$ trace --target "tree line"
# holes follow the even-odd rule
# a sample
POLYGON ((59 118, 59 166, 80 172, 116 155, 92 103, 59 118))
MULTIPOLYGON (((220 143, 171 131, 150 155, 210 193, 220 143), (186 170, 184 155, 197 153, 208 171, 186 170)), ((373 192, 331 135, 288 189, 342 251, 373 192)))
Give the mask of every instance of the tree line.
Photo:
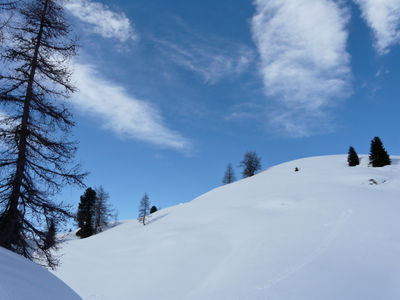
MULTIPOLYGON (((382 142, 380 138, 376 136, 371 141, 370 147, 369 164, 373 167, 382 167, 391 164, 391 160, 389 155, 385 149, 382 142)), ((241 161, 239 165, 242 169, 242 178, 250 177, 256 174, 261 168, 261 158, 254 151, 250 151, 245 153, 243 160, 241 161)), ((233 167, 231 163, 229 163, 226 168, 222 181, 223 184, 229 184, 237 180, 236 178, 233 167)), ((349 146, 347 161, 349 166, 356 166, 360 164, 360 160, 356 151, 353 146, 349 146)), ((297 172, 300 170, 296 166, 295 171, 297 172)))
MULTIPOLYGON (((78 229, 76 235, 82 238, 86 238, 103 231, 104 229, 108 227, 112 219, 117 220, 117 213, 115 209, 111 207, 109 202, 110 196, 104 189, 102 185, 93 189, 90 187, 86 189, 83 195, 81 196, 76 215, 76 221, 78 229)), ((149 196, 145 193, 140 202, 138 209, 138 221, 144 225, 146 225, 150 215, 159 209, 154 205, 150 207, 150 203, 149 196)))

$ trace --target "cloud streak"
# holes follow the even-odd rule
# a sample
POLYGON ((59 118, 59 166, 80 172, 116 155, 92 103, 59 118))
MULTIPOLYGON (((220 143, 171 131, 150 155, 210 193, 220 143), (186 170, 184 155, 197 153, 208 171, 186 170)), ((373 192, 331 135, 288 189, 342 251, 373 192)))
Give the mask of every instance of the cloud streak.
POLYGON ((102 78, 93 66, 82 64, 74 64, 74 81, 77 83, 79 91, 72 97, 72 102, 79 110, 92 115, 100 119, 104 127, 121 136, 135 139, 147 142, 165 148, 170 148, 184 152, 187 152, 191 146, 189 141, 178 133, 167 128, 164 124, 160 111, 154 106, 127 93, 124 88, 102 78))
POLYGON ((373 32, 375 41, 375 48, 379 55, 383 55, 388 53, 390 47, 400 43, 400 1, 396 0, 354 0, 359 6, 362 12, 362 16, 373 32))
POLYGON ((346 45, 348 34, 346 28, 349 18, 346 9, 340 7, 338 3, 331 0, 255 0, 256 12, 251 21, 252 35, 260 56, 260 69, 264 84, 266 94, 278 104, 269 115, 269 119, 272 125, 289 135, 298 136, 305 136, 325 130, 330 126, 327 120, 327 108, 331 107, 351 94, 351 71, 349 65, 350 57, 346 50, 346 45))
POLYGON ((192 71, 200 75, 206 83, 215 84, 223 78, 239 75, 246 70, 254 58, 253 50, 246 46, 229 42, 216 41, 211 39, 204 39, 198 36, 189 34, 178 44, 177 42, 163 39, 155 39, 160 52, 171 61, 187 70, 192 71))
POLYGON ((101 3, 88 0, 71 0, 66 2, 65 7, 69 12, 83 22, 87 23, 89 26, 89 30, 106 38, 115 38, 122 42, 126 42, 128 40, 136 40, 138 36, 131 23, 124 13, 118 13, 109 9, 109 7, 101 3))

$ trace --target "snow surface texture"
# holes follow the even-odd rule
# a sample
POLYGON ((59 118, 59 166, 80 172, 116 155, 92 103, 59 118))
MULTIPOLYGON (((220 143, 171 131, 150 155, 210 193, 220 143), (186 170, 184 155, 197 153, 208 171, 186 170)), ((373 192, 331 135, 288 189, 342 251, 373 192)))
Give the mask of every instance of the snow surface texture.
POLYGON ((82 300, 75 292, 64 283, 46 269, 39 266, 25 258, 0 247, 0 300, 82 300))
POLYGON ((400 300, 400 157, 392 157, 393 165, 380 168, 368 167, 368 156, 361 156, 361 166, 348 167, 345 154, 296 160, 273 167, 255 176, 213 190, 188 203, 161 210, 154 214, 150 223, 144 226, 135 220, 125 222, 98 235, 82 240, 71 240, 62 245, 62 265, 55 273, 86 300, 173 299, 216 299, 220 300, 247 299, 297 300, 302 299, 323 300, 393 300, 400 300))

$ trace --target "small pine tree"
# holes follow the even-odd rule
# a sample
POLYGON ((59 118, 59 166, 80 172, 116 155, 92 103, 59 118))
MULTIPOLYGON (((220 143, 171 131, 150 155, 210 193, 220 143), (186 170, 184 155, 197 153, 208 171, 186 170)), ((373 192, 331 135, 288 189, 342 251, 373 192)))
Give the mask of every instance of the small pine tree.
POLYGON ((230 162, 227 166, 223 180, 222 179, 223 184, 228 184, 233 182, 237 179, 235 177, 233 168, 231 163, 230 162))
POLYGON ((261 169, 261 159, 257 156, 256 152, 247 152, 244 157, 243 161, 240 162, 240 166, 244 168, 242 172, 243 178, 249 177, 255 175, 255 173, 261 169))
POLYGON ((371 142, 370 155, 369 157, 370 161, 370 165, 371 163, 373 167, 381 167, 392 164, 390 158, 388 154, 383 146, 383 144, 379 137, 374 137, 374 138, 371 142))
POLYGON ((351 167, 359 165, 359 158, 355 150, 351 145, 349 148, 347 162, 348 160, 348 165, 351 167))
POLYGON ((76 234, 82 238, 85 238, 93 235, 95 231, 94 226, 93 214, 95 201, 96 201, 96 193, 90 186, 80 198, 80 201, 77 214, 77 219, 79 230, 76 234))
POLYGON ((158 210, 156 206, 152 206, 150 210, 150 214, 157 212, 158 210))
POLYGON ((143 223, 143 225, 146 225, 146 218, 149 214, 149 210, 150 206, 149 198, 147 194, 148 193, 145 193, 140 203, 139 210, 138 218, 139 222, 143 223))
POLYGON ((43 248, 47 250, 55 246, 56 242, 56 228, 55 223, 53 219, 51 219, 46 234, 44 242, 43 248))

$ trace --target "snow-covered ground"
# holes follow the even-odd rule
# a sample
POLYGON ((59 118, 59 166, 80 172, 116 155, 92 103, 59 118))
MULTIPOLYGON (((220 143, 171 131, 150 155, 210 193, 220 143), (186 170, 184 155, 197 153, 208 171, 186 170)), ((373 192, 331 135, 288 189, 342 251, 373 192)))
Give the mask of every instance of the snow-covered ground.
POLYGON ((346 155, 337 155, 296 160, 273 167, 255 176, 213 190, 188 203, 161 210, 154 214, 150 224, 143 226, 135 220, 126 222, 95 236, 82 240, 69 240, 61 246, 61 267, 54 273, 68 284, 85 300, 174 299, 222 299, 331 300, 399 300, 400 294, 400 157, 392 157, 393 165, 382 168, 368 167, 368 156, 362 156, 360 166, 347 168, 346 155), (299 172, 293 172, 297 165, 299 172))
POLYGON ((0 300, 81 300, 81 298, 69 287, 46 269, 39 266, 26 259, 25 258, 0 247, 0 300))

